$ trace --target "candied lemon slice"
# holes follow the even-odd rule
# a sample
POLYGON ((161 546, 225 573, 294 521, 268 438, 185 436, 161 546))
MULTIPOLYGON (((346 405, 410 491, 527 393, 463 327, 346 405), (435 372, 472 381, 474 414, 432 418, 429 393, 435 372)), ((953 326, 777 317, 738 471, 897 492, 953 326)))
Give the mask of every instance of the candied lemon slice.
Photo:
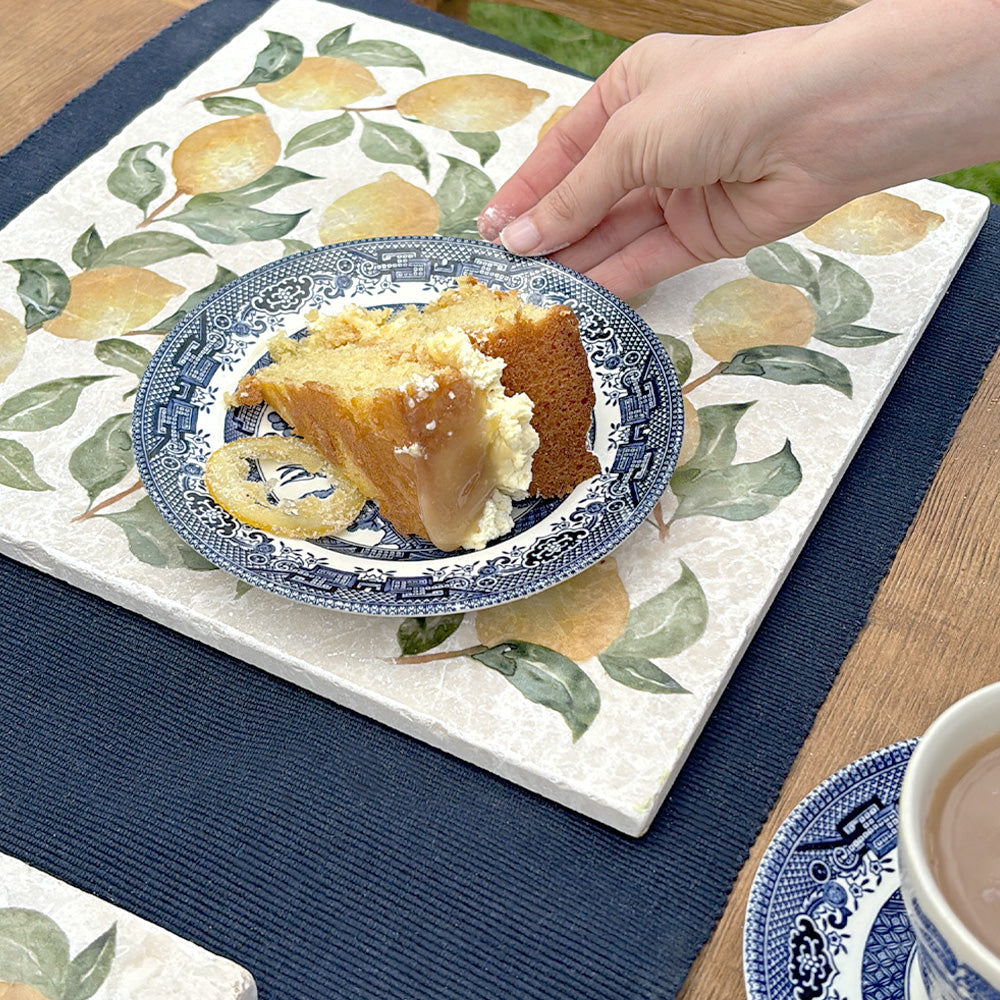
POLYGON ((323 537, 343 530, 356 518, 366 499, 353 483, 329 463, 319 451, 300 438, 272 435, 233 440, 211 453, 206 461, 204 479, 208 492, 221 507, 244 523, 286 537, 304 539, 323 537), (279 484, 275 479, 251 480, 250 475, 256 464, 286 468, 290 466, 300 467, 311 476, 322 475, 334 489, 329 496, 310 495, 291 497, 277 495, 276 490, 279 484))

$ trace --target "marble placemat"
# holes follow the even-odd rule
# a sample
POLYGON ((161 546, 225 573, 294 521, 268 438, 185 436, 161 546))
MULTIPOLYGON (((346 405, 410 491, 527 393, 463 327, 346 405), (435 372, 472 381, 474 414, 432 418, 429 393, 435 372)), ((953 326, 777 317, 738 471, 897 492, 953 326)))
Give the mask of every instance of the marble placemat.
POLYGON ((257 990, 252 976, 245 969, 121 908, 74 887, 5 854, 0 854, 0 996, 12 1000, 185 1000, 256 1000, 257 990))
POLYGON ((1 551, 467 760, 627 834, 645 832, 777 590, 985 219, 987 199, 927 180, 859 202, 817 228, 736 260, 697 269, 661 285, 639 312, 664 341, 682 377, 689 431, 680 466, 655 515, 601 566, 515 610, 500 626, 506 638, 555 649, 589 693, 583 714, 571 692, 560 701, 533 697, 476 656, 496 641, 496 628, 473 613, 439 631, 435 623, 337 614, 247 588, 201 559, 166 528, 137 484, 128 431, 132 394, 147 360, 178 315, 223 281, 278 257, 347 234, 330 219, 377 225, 380 205, 413 202, 438 234, 471 236, 477 210, 534 145, 542 128, 587 87, 579 78, 317 0, 281 0, 0 232, 0 529, 1 551), (193 132, 210 127, 212 143, 259 158, 261 176, 225 191, 174 156, 193 132), (291 74, 313 60, 341 59, 352 82, 334 107, 303 107, 291 74), (435 118, 413 94, 436 81, 445 104, 476 92, 475 116, 435 118))

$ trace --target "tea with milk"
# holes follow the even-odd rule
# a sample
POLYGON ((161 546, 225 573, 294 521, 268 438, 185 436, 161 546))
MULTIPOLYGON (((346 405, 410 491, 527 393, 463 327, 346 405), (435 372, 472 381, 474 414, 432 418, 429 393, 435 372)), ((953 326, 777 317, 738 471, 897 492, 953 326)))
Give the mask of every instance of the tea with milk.
POLYGON ((929 863, 937 883, 953 911, 972 933, 996 955, 1000 955, 1000 737, 998 733, 970 749, 953 764, 935 791, 927 818, 925 839, 929 863))

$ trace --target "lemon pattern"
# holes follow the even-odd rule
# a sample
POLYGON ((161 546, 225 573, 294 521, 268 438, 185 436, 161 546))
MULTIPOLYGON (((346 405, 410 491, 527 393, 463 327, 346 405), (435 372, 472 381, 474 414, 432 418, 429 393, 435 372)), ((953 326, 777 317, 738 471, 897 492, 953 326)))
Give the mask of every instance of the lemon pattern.
POLYGON ((83 1000, 96 994, 111 972, 116 955, 117 924, 113 924, 75 955, 71 954, 70 941, 61 926, 50 916, 38 910, 19 907, 0 907, 0 968, 5 979, 0 982, 0 1000, 83 1000))
POLYGON ((855 254, 881 256, 902 252, 915 246, 944 222, 944 218, 938 213, 923 210, 916 202, 889 192, 879 192, 855 200, 825 216, 803 232, 815 243, 831 249, 855 254))
POLYGON ((325 244, 386 235, 432 235, 437 232, 441 216, 441 210, 436 200, 424 189, 408 182, 392 171, 386 173, 378 180, 354 189, 341 196, 323 210, 320 221, 319 238, 325 244))
MULTIPOLYGON (((477 237, 476 218, 497 189, 490 165, 520 127, 522 153, 570 110, 522 80, 490 73, 429 75, 420 52, 384 38, 356 37, 354 24, 339 24, 310 44, 287 32, 269 31, 252 64, 234 67, 229 87, 186 96, 184 129, 145 137, 119 153, 104 182, 127 225, 109 238, 96 218, 50 257, 10 255, 0 271, 23 311, 0 310, 0 491, 49 492, 67 483, 86 498, 74 519, 78 531, 89 531, 96 519, 121 531, 135 560, 164 570, 213 571, 210 565, 172 533, 143 493, 131 455, 129 400, 159 338, 194 305, 235 276, 226 249, 248 243, 272 258, 324 243, 395 234, 477 237), (60 479, 37 462, 46 434, 68 423, 81 404, 108 378, 122 384, 121 405, 74 447, 60 479), (27 384, 16 381, 33 337, 50 337, 65 350, 87 350, 93 363, 76 373, 27 384), (185 258, 208 266, 198 284, 178 278, 185 258)), ((769 453, 743 460, 738 443, 750 409, 766 406, 752 387, 775 383, 794 393, 806 387, 846 400, 853 396, 850 351, 875 349, 898 334, 871 322, 872 287, 846 257, 906 254, 935 233, 943 218, 908 199, 882 193, 851 203, 805 230, 803 242, 781 241, 748 254, 745 274, 707 290, 693 307, 685 336, 662 336, 683 385, 686 430, 668 504, 661 504, 647 526, 650 545, 669 546, 671 526, 688 519, 751 521, 771 515, 803 482, 794 441, 785 440, 776 419, 769 453)), ((665 668, 704 637, 712 614, 710 600, 695 571, 679 558, 651 597, 632 603, 617 560, 608 558, 578 576, 524 600, 475 614, 403 620, 387 657, 402 665, 461 659, 502 677, 524 698, 560 716, 574 741, 583 738, 601 711, 601 690, 618 684, 639 697, 685 697, 691 681, 665 668)), ((29 997, 32 987, 0 984, 0 995, 29 997)))
POLYGON ((548 98, 546 91, 531 88, 520 81, 491 74, 473 74, 448 77, 426 83, 400 96, 395 106, 403 116, 449 131, 472 132, 491 132, 517 123, 548 98))
POLYGON ((256 88, 258 95, 266 101, 282 107, 297 108, 311 111, 343 108, 356 101, 384 92, 369 69, 353 60, 327 56, 306 57, 288 74, 275 80, 258 84, 256 88))

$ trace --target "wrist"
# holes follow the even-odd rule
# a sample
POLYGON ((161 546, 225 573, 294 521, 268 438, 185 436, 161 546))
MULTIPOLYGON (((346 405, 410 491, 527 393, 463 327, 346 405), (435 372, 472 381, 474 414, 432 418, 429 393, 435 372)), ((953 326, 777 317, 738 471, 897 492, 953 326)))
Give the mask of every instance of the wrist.
POLYGON ((799 51, 800 79, 808 81, 799 93, 807 111, 795 118, 805 123, 802 138, 810 157, 825 156, 832 183, 843 185, 850 196, 962 167, 1000 158, 1000 63, 995 56, 1000 44, 1000 2, 996 0, 956 0, 946 5, 937 0, 869 0, 864 5, 807 35, 799 51))

